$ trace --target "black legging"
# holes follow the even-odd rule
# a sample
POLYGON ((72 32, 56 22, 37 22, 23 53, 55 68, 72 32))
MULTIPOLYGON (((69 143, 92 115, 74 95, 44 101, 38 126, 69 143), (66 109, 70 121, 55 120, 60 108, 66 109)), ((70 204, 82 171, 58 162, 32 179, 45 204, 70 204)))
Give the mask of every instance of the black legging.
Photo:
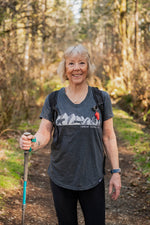
POLYGON ((79 200, 83 213, 85 221, 85 225, 105 225, 105 197, 104 180, 103 180, 95 187, 91 189, 82 191, 77 191, 66 189, 56 185, 55 183, 50 180, 52 192, 53 192, 53 196, 57 217, 58 217, 59 225, 78 225, 77 218, 77 201, 79 200))

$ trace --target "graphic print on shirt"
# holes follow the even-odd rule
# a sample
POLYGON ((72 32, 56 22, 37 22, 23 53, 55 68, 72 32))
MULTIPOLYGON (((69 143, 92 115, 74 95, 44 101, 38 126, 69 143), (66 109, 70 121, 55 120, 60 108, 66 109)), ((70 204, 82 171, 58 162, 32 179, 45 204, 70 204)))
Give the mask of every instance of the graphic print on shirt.
POLYGON ((59 126, 72 125, 87 126, 100 126, 100 120, 97 120, 95 116, 91 117, 93 118, 91 119, 88 117, 84 118, 83 116, 78 116, 74 114, 69 115, 66 113, 63 114, 58 116, 56 120, 56 125, 59 126))

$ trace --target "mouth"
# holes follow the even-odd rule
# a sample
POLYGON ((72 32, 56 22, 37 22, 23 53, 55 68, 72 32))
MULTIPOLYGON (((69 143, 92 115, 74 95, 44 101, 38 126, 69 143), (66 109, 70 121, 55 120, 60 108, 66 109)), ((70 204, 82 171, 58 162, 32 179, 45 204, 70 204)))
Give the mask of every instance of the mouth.
POLYGON ((77 77, 82 76, 82 74, 72 74, 73 77, 77 77))

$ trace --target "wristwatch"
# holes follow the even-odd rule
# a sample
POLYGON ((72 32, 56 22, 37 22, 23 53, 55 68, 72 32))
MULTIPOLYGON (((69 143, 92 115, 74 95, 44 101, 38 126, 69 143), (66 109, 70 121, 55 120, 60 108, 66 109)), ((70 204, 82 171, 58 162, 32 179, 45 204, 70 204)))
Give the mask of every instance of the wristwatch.
POLYGON ((121 169, 119 168, 117 169, 113 169, 111 170, 111 174, 117 173, 121 174, 121 169))

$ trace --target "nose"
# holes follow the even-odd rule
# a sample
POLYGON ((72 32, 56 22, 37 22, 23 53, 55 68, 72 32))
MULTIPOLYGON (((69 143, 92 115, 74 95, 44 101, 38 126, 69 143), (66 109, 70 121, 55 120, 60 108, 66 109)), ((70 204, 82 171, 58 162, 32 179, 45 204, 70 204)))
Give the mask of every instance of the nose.
POLYGON ((74 66, 74 70, 80 70, 80 67, 78 63, 75 63, 74 66))

